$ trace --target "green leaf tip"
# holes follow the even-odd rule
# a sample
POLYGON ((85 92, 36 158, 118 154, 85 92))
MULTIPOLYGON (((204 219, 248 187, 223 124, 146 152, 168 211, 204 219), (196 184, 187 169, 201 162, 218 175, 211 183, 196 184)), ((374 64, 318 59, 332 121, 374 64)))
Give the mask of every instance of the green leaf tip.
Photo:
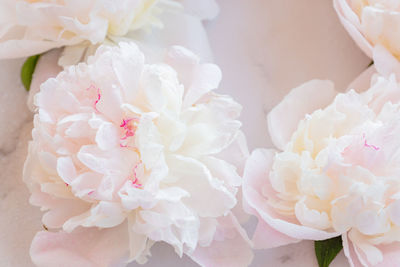
POLYGON ((23 65, 21 69, 21 80, 26 90, 28 91, 30 90, 30 86, 32 81, 32 77, 36 67, 38 61, 40 57, 40 55, 36 55, 28 58, 27 59, 23 65))
POLYGON ((337 255, 342 249, 343 248, 341 235, 337 237, 320 241, 315 241, 314 244, 315 252, 319 266, 320 267, 328 267, 337 255))

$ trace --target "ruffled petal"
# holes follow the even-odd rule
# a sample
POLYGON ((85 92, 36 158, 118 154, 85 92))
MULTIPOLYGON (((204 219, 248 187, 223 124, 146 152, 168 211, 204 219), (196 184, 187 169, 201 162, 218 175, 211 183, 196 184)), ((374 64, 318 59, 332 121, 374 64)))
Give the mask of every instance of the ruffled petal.
POLYGON ((323 108, 332 102, 337 93, 332 82, 330 81, 316 80, 312 80, 294 89, 276 106, 270 112, 267 117, 269 130, 272 141, 277 148, 284 150, 285 146, 289 142, 292 135, 296 129, 301 119, 303 119, 306 114, 310 114, 317 109, 323 108))
POLYGON ((379 267, 400 266, 400 244, 397 242, 386 244, 375 245, 370 243, 369 242, 367 237, 362 235, 355 230, 351 230, 350 232, 342 235, 344 251, 346 256, 348 259, 351 267, 379 267))
POLYGON ((223 182, 213 178, 210 172, 202 162, 192 159, 176 155, 176 156, 168 158, 168 165, 170 169, 170 176, 179 181, 179 186, 190 194, 190 198, 184 198, 182 201, 188 206, 195 210, 198 215, 202 217, 216 217, 225 215, 229 210, 235 206, 236 202, 235 195, 232 193, 225 187, 223 182))
MULTIPOLYGON (((280 232, 270 226, 259 216, 257 216, 258 218, 257 226, 253 234, 252 241, 255 249, 268 249, 272 248, 286 245, 299 242, 302 240, 295 239, 280 232)), ((253 212, 256 213, 256 211, 253 212)))
POLYGON ((113 38, 118 42, 120 41, 135 40, 141 49, 146 55, 147 62, 158 62, 164 58, 167 51, 165 48, 176 45, 182 46, 192 51, 206 62, 213 62, 213 57, 207 33, 201 20, 197 16, 193 16, 180 12, 181 13, 166 11, 160 16, 160 20, 163 21, 164 27, 161 29, 152 29, 152 31, 143 31, 132 32, 127 35, 126 38, 113 38))
POLYGON ((184 100, 184 104, 187 108, 192 105, 204 95, 214 89, 218 87, 222 77, 222 73, 218 66, 211 64, 200 64, 200 58, 190 51, 185 48, 178 46, 173 46, 167 54, 166 61, 177 71, 180 81, 182 81, 186 89, 186 94, 184 100))
POLYGON ((347 233, 346 233, 342 235, 342 237, 343 249, 344 253, 348 260, 350 265, 350 267, 363 267, 357 256, 357 255, 354 250, 353 244, 348 238, 348 237, 347 233))
POLYGON ((340 20, 344 27, 348 32, 353 39, 361 49, 368 57, 372 58, 373 51, 373 47, 363 35, 360 31, 361 25, 358 16, 354 12, 349 5, 347 0, 334 0, 333 3, 340 20))
POLYGON ((198 246, 194 252, 187 255, 201 266, 211 266, 232 267, 249 266, 253 258, 253 253, 251 249, 251 243, 246 234, 232 214, 226 216, 219 219, 218 220, 216 235, 213 242, 207 247, 198 246))
MULTIPOLYGON (((284 240, 290 241, 286 236, 293 238, 293 243, 303 239, 318 240, 325 240, 339 235, 339 233, 333 232, 328 232, 300 225, 293 219, 283 218, 276 213, 268 204, 268 196, 263 195, 262 191, 266 183, 269 184, 268 177, 271 167, 274 154, 273 150, 258 149, 253 152, 247 162, 245 168, 243 185, 244 199, 246 205, 251 208, 249 212, 255 211, 261 220, 263 220, 270 226, 277 231, 281 232, 284 236, 278 236, 277 240, 269 240, 271 247, 282 245, 284 240)), ((269 193, 272 193, 272 188, 270 188, 269 193)))

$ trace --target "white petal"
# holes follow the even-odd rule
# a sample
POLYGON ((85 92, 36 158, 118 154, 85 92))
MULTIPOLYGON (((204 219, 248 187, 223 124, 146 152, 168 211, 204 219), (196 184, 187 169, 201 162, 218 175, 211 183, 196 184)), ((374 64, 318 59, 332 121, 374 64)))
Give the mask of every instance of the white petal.
POLYGON ((306 114, 310 114, 317 109, 323 108, 332 102, 337 93, 336 92, 333 83, 329 81, 317 80, 312 80, 294 89, 276 106, 272 109, 267 118, 268 122, 268 126, 271 138, 275 146, 283 151, 297 127, 301 119, 303 119, 306 114))

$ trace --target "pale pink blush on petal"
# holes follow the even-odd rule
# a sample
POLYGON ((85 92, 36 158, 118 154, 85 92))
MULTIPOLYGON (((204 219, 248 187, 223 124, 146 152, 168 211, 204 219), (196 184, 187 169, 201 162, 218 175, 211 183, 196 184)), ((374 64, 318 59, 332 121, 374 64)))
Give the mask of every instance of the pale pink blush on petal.
POLYGON ((374 64, 378 72, 382 75, 386 77, 388 77, 393 73, 395 74, 397 79, 400 79, 400 62, 384 47, 380 45, 376 45, 373 50, 373 56, 374 64))
POLYGON ((251 250, 251 245, 246 234, 232 214, 226 215, 228 216, 223 217, 218 220, 217 233, 219 232, 222 236, 221 240, 214 240, 209 247, 202 247, 198 246, 194 252, 188 255, 201 266, 209 266, 234 267, 249 266, 253 258, 253 254, 251 250))
POLYGON ((375 65, 373 65, 359 75, 356 79, 351 82, 347 89, 347 90, 351 90, 352 89, 359 93, 363 92, 370 88, 371 84, 371 80, 373 76, 373 75, 377 74, 377 69, 376 71, 375 65))
POLYGON ((299 242, 302 240, 295 239, 284 234, 280 232, 273 228, 269 225, 258 215, 258 221, 257 226, 253 235, 253 240, 254 248, 259 249, 267 249, 286 245, 299 242))
POLYGON ((88 267, 103 267, 116 266, 112 264, 119 264, 126 260, 128 255, 128 237, 126 233, 127 224, 126 223, 115 228, 98 230, 94 228, 80 228, 71 233, 42 231, 37 233, 32 243, 30 253, 33 261, 37 266, 44 267, 50 267, 54 266, 65 267, 71 266, 88 267))
POLYGON ((267 117, 269 133, 273 142, 276 147, 282 150, 289 141, 292 135, 296 129, 300 120, 307 114, 309 114, 318 109, 323 108, 332 102, 337 93, 332 82, 331 81, 317 80, 312 80, 294 89, 276 106, 270 112, 267 117))
POLYGON ((343 249, 344 253, 348 260, 349 261, 350 267, 363 267, 358 258, 356 252, 355 254, 354 248, 352 243, 348 238, 347 233, 346 233, 342 235, 342 237, 343 249))
POLYGON ((383 267, 400 266, 400 245, 398 244, 391 244, 387 245, 381 245, 377 247, 382 251, 383 255, 383 260, 382 262, 377 264, 376 267, 383 267))
POLYGON ((184 84, 187 89, 184 101, 185 106, 190 106, 200 99, 205 94, 218 87, 222 77, 222 73, 218 66, 211 64, 201 64, 198 57, 190 51, 182 47, 174 46, 167 52, 166 61, 178 72, 178 76, 183 80, 184 84), (188 80, 182 79, 182 77, 191 78, 188 80))
POLYGON ((369 57, 372 58, 372 54, 373 47, 363 35, 359 29, 361 27, 358 19, 356 14, 352 11, 349 5, 347 0, 334 0, 333 4, 341 22, 350 35, 363 52, 369 57))
POLYGON ((28 98, 27 104, 30 110, 34 112, 34 95, 39 92, 41 84, 50 78, 57 77, 58 73, 62 71, 62 69, 57 62, 61 52, 59 49, 54 49, 42 55, 41 56, 38 61, 33 75, 28 98))
POLYGON ((267 175, 271 167, 272 159, 275 153, 271 150, 256 150, 251 155, 246 164, 244 172, 244 178, 242 187, 243 191, 243 204, 245 211, 257 216, 258 222, 256 229, 253 235, 253 241, 255 248, 259 249, 276 247, 293 243, 299 242, 299 240, 292 238, 276 230, 266 223, 260 216, 256 208, 251 205, 249 199, 252 199, 252 188, 258 187, 262 187, 262 182, 266 180, 267 175))

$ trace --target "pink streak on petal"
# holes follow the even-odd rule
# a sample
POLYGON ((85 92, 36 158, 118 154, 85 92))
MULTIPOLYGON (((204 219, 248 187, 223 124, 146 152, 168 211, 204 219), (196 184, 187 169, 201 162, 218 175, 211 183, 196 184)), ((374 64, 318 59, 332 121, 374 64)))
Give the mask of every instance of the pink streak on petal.
POLYGON ((93 105, 94 109, 98 112, 97 105, 101 99, 101 96, 100 89, 95 87, 96 86, 92 85, 86 89, 86 90, 90 91, 88 90, 93 90, 93 89, 97 91, 97 98, 94 103, 93 105))
POLYGON ((374 145, 368 144, 366 139, 365 134, 363 134, 364 144, 365 147, 371 148, 375 150, 376 151, 380 150, 380 147, 374 145))
POLYGON ((136 188, 142 188, 143 186, 142 184, 138 183, 139 181, 137 175, 137 170, 138 166, 142 163, 140 162, 138 162, 133 169, 133 179, 131 179, 132 183, 132 185, 136 188))

